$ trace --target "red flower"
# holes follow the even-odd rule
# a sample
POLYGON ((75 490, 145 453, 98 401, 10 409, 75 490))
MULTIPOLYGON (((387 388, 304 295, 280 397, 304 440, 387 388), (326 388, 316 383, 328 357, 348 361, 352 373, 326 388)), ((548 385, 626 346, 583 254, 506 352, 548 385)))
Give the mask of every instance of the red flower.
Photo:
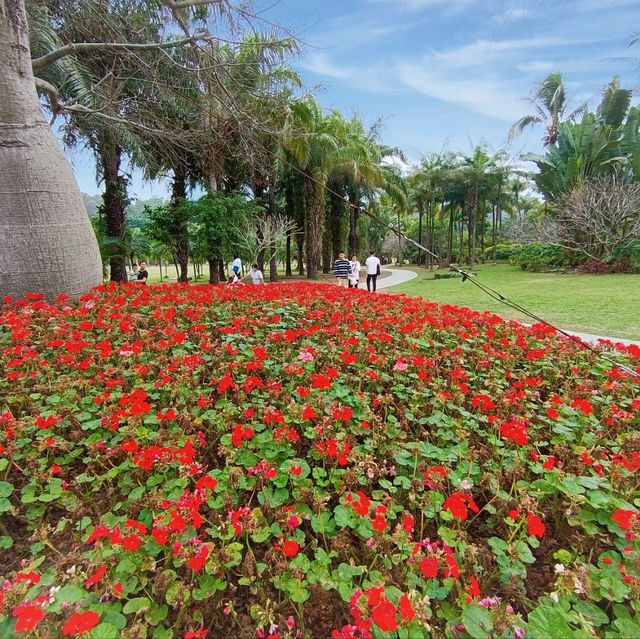
POLYGON ((200 628, 196 630, 192 630, 188 631, 184 634, 183 639, 205 639, 208 633, 208 630, 204 628, 200 628))
POLYGON ((187 566, 191 569, 197 572, 201 570, 204 566, 209 553, 208 545, 202 544, 196 552, 196 554, 187 561, 187 566))
POLYGON ((576 409, 583 413, 583 414, 587 416, 593 414, 593 407, 590 401, 586 399, 579 399, 572 401, 571 407, 576 409))
POLYGON ((306 420, 316 419, 319 416, 313 407, 307 404, 305 404, 302 414, 302 418, 306 420))
POLYGON ((443 505, 443 510, 448 510, 456 519, 465 520, 468 518, 468 509, 470 509, 474 512, 479 512, 479 509, 472 496, 464 493, 454 492, 446 499, 443 505))
POLYGON ((552 419, 557 419, 560 415, 560 413, 556 408, 552 407, 548 407, 546 410, 547 416, 552 419))
POLYGON ((294 476, 300 476, 300 475, 302 471, 302 467, 299 465, 291 465, 289 469, 289 472, 294 476))
POLYGON ((92 611, 87 611, 73 614, 62 627, 62 634, 65 636, 75 636, 83 634, 90 630, 98 624, 100 618, 98 614, 92 611))
POLYGON ((107 570, 106 566, 102 566, 95 571, 91 576, 86 579, 85 586, 88 590, 92 585, 99 583, 102 579, 107 570))
POLYGON ((466 589, 466 591, 472 599, 473 598, 481 596, 481 590, 477 580, 475 576, 471 576, 469 581, 469 585, 466 589))
POLYGON ((412 534, 415 522, 415 521, 412 515, 408 513, 404 513, 402 517, 402 527, 407 533, 412 534))
POLYGON ((611 520, 617 524, 620 528, 624 530, 628 530, 632 525, 634 520, 636 519, 637 515, 634 511, 622 509, 617 509, 611 517, 611 520))
POLYGON ((434 558, 427 558, 422 560, 417 564, 426 579, 437 578, 438 572, 438 561, 434 558))
POLYGON ((383 632, 393 631, 397 629, 396 615, 397 611, 394 605, 387 598, 383 598, 372 610, 371 615, 374 622, 383 632))
POLYGON ((514 418, 502 424, 500 428, 500 435, 506 439, 510 439, 519 445, 525 445, 528 440, 528 429, 524 423, 514 418))
POLYGON ((12 615, 17 618, 15 626, 15 630, 18 632, 24 632, 29 631, 36 627, 42 620, 45 616, 45 613, 38 607, 32 604, 24 603, 15 608, 12 612, 12 615))
POLYGON ((293 540, 286 540, 282 545, 282 551, 284 556, 288 558, 293 558, 298 554, 300 547, 298 543, 293 540))
POLYGON ((528 513, 527 519, 528 535, 542 538, 544 535, 546 527, 541 518, 536 515, 532 513, 528 513))
POLYGON ((411 603, 407 594, 403 594, 400 599, 398 608, 403 620, 407 621, 411 620, 415 618, 415 613, 412 607, 411 603))
POLYGON ((32 571, 27 573, 23 572, 17 573, 15 580, 17 584, 23 581, 27 581, 29 585, 33 585, 40 582, 41 578, 37 573, 32 571))
POLYGON ((372 521, 372 526, 376 531, 383 532, 386 530, 387 524, 386 519, 380 515, 376 515, 372 521))

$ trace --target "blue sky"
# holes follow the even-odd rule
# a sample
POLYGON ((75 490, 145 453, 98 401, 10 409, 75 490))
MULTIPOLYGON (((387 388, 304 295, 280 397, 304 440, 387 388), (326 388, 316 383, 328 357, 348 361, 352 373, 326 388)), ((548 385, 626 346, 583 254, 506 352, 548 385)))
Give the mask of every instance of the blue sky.
MULTIPOLYGON (((640 65, 631 59, 640 57, 640 44, 630 50, 625 47, 634 31, 640 30, 640 1, 634 0, 258 0, 253 3, 267 29, 272 22, 290 27, 304 42, 302 54, 292 63, 326 108, 338 108, 348 114, 357 111, 369 122, 384 118, 383 142, 402 148, 411 160, 417 160, 421 154, 445 148, 468 151, 475 144, 484 144, 495 150, 506 147, 509 125, 531 109, 525 100, 536 83, 552 70, 561 70, 574 104, 588 99, 595 107, 601 87, 617 73, 625 86, 640 86, 640 65)), ((77 152, 71 155, 82 191, 90 193, 100 192, 89 154, 77 152)), ((534 130, 510 144, 509 152, 516 157, 523 151, 540 151, 541 130, 534 130)), ((163 183, 145 183, 134 174, 130 191, 139 198, 167 194, 163 183)))

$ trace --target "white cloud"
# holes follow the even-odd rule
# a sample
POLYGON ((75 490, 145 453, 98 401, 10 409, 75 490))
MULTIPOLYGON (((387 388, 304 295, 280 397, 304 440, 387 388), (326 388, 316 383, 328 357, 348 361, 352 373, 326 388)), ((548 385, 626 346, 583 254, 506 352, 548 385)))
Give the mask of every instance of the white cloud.
POLYGON ((444 102, 461 105, 474 112, 511 123, 518 119, 527 111, 520 98, 509 85, 499 80, 490 78, 462 78, 456 79, 420 64, 409 62, 404 62, 397 65, 393 74, 397 77, 407 86, 420 93, 444 102))
POLYGON ((538 76, 553 71, 559 67, 555 63, 546 61, 535 60, 528 62, 524 62, 517 65, 517 69, 522 72, 525 73, 538 76))
POLYGON ((526 38, 495 41, 480 39, 461 47, 441 52, 435 51, 431 53, 431 59, 444 66, 451 68, 466 68, 483 66, 497 62, 504 63, 511 61, 517 62, 518 54, 524 54, 530 52, 554 48, 570 47, 583 42, 575 39, 569 40, 564 37, 549 36, 545 37, 526 38))
POLYGON ((379 4, 394 5, 399 7, 413 10, 417 10, 434 6, 442 6, 444 5, 450 8, 453 6, 460 6, 472 4, 478 0, 366 0, 371 4, 379 4))

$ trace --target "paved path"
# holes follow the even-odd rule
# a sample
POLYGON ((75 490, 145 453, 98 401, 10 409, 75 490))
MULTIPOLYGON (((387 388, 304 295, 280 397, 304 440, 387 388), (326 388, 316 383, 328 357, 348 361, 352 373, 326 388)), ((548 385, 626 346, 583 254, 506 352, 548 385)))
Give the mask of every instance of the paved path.
POLYGON ((598 343, 598 340, 605 340, 610 341, 614 343, 621 343, 627 346, 634 345, 640 346, 640 341, 636 341, 622 338, 596 335, 585 333, 576 332, 563 329, 566 332, 579 338, 583 341, 589 343, 598 343))
MULTIPOLYGON (((407 270, 383 268, 383 272, 390 272, 390 275, 378 280, 377 289, 381 289, 390 287, 404 283, 416 277, 417 273, 407 270)), ((588 343, 596 343, 601 339, 607 340, 616 343, 622 343, 627 346, 632 345, 640 346, 640 341, 636 341, 617 337, 603 336, 585 333, 571 331, 564 329, 568 333, 575 336, 588 343)), ((366 274, 363 278, 366 283, 366 274)))
MULTIPOLYGON (((381 270, 382 273, 390 273, 390 275, 378 279, 377 284, 377 288, 378 290, 407 282, 417 277, 417 273, 413 271, 397 269, 393 269, 384 267, 381 270)), ((364 281, 364 288, 366 288, 366 273, 361 281, 364 281)))

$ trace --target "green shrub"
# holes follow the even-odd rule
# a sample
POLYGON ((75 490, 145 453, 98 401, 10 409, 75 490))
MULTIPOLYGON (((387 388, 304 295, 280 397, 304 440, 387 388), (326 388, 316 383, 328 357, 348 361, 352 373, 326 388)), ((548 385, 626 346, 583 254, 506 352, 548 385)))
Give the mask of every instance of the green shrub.
MULTIPOLYGON (((498 243, 496 246, 496 260, 510 260, 521 250, 522 246, 519 244, 514 244, 498 243)), ((489 246, 484 249, 483 254, 485 259, 492 259, 494 246, 489 246)))
POLYGON ((556 268, 568 267, 576 265, 579 260, 574 251, 551 244, 536 243, 522 246, 511 258, 511 263, 518 266, 523 270, 528 271, 537 271, 556 268))
POLYGON ((615 263, 620 263, 629 267, 624 271, 635 272, 640 272, 640 238, 633 238, 617 245, 612 252, 611 257, 611 261, 615 263))

